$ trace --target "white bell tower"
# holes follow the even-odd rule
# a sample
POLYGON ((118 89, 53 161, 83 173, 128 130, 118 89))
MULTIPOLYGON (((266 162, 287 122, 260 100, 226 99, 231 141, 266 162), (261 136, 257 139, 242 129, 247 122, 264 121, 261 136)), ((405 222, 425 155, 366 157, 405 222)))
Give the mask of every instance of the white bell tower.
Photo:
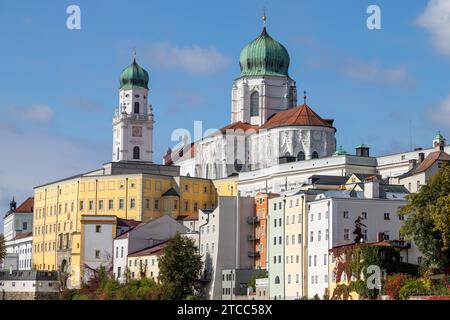
POLYGON ((153 156, 153 130, 154 118, 151 104, 148 106, 148 81, 149 79, 147 71, 140 67, 134 59, 133 63, 123 71, 120 77, 119 106, 115 111, 113 119, 113 141, 112 162, 127 161, 152 162, 153 156))

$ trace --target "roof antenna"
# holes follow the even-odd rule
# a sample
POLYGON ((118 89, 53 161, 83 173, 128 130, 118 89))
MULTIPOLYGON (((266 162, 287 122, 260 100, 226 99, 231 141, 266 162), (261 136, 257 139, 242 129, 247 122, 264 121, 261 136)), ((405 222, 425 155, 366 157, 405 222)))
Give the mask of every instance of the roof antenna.
POLYGON ((307 96, 307 92, 305 89, 303 93, 304 93, 304 103, 306 106, 307 96))

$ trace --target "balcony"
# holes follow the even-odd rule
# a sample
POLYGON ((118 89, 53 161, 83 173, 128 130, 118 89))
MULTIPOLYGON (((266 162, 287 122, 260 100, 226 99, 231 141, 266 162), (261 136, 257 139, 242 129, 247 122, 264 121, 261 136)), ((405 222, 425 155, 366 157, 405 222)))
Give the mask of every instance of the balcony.
POLYGON ((411 248, 411 243, 410 241, 400 240, 394 240, 390 241, 391 245, 396 248, 401 249, 407 249, 411 248))
POLYGON ((259 222, 259 218, 256 216, 249 216, 251 217, 247 217, 247 223, 252 224, 257 223, 259 222))
POLYGON ((260 239, 260 236, 258 235, 248 235, 247 238, 248 241, 255 241, 260 239))
POLYGON ((260 252, 258 251, 249 251, 248 253, 248 257, 258 257, 260 256, 260 252))

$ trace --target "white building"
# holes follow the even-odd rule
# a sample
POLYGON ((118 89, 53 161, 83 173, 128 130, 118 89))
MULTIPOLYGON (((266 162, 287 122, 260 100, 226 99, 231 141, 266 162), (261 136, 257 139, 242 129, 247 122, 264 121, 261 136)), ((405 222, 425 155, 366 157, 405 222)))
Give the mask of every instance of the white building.
POLYGON ((4 269, 21 270, 32 270, 32 245, 33 237, 32 233, 33 227, 33 209, 34 199, 31 197, 24 201, 21 205, 17 206, 14 198, 10 203, 10 210, 5 214, 4 221, 4 232, 6 252, 6 256, 2 264, 4 269))
POLYGON ((59 293, 60 288, 58 279, 58 275, 56 271, 48 272, 50 271, 9 271, 5 270, 0 272, 0 300, 59 300, 59 293))
POLYGON ((290 57, 285 47, 270 36, 264 26, 261 34, 242 49, 240 56, 240 76, 233 81, 231 96, 231 123, 214 133, 194 142, 184 139, 181 146, 173 151, 169 149, 164 158, 164 163, 180 165, 182 174, 199 177, 214 179, 224 178, 236 173, 265 168, 276 165, 285 160, 285 158, 303 160, 319 158, 331 156, 336 151, 335 132, 332 119, 323 119, 306 104, 306 95, 304 104, 297 106, 297 93, 296 84, 289 74, 290 57))
POLYGON ((112 162, 127 161, 152 162, 153 156, 153 130, 154 118, 151 104, 148 106, 148 85, 149 77, 147 71, 140 67, 134 59, 132 64, 123 70, 120 77, 119 106, 115 111, 113 119, 113 147, 112 162))
POLYGON ((160 217, 145 223, 141 223, 133 228, 114 239, 113 246, 113 269, 114 277, 121 282, 125 281, 127 270, 127 259, 128 255, 153 246, 166 241, 174 237, 178 233, 183 234, 188 232, 187 228, 168 215, 164 215, 160 217))
POLYGON ((247 236, 252 234, 251 217, 254 216, 254 199, 249 197, 219 197, 217 209, 211 210, 200 210, 199 217, 199 233, 200 253, 204 262, 204 268, 202 278, 204 285, 204 295, 206 299, 211 300, 221 299, 222 295, 222 270, 227 269, 251 269, 253 252, 252 243, 247 240, 247 236))
POLYGON ((308 204, 307 263, 307 277, 308 281, 307 292, 307 297, 311 298, 317 294, 321 299, 333 280, 333 270, 331 270, 331 256, 328 251, 335 247, 354 243, 355 220, 360 217, 366 226, 363 230, 364 242, 393 241, 394 245, 399 247, 402 261, 414 264, 420 264, 420 254, 414 243, 407 242, 399 235, 403 217, 397 215, 398 209, 407 203, 403 197, 409 193, 403 186, 387 185, 380 184, 377 178, 364 182, 364 191, 347 190, 343 191, 326 191, 321 194, 313 201, 308 204))

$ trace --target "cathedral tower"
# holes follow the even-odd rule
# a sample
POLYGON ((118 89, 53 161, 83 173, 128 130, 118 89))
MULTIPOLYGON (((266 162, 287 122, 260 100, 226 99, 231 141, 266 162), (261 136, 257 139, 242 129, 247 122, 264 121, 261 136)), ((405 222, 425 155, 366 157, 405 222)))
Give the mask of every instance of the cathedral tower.
POLYGON ((129 161, 152 162, 153 150, 153 129, 154 119, 151 105, 148 105, 148 85, 149 77, 147 71, 138 65, 134 59, 132 64, 123 70, 120 77, 119 106, 115 111, 113 119, 113 141, 112 162, 125 161, 129 161))
POLYGON ((263 16, 264 25, 260 36, 245 46, 241 52, 240 57, 240 77, 234 80, 232 91, 232 111, 231 122, 246 122, 255 125, 263 125, 269 117, 278 112, 284 110, 294 107, 297 103, 297 94, 295 81, 290 78, 288 71, 290 60, 288 52, 284 46, 268 35, 265 24, 266 17, 263 16))

